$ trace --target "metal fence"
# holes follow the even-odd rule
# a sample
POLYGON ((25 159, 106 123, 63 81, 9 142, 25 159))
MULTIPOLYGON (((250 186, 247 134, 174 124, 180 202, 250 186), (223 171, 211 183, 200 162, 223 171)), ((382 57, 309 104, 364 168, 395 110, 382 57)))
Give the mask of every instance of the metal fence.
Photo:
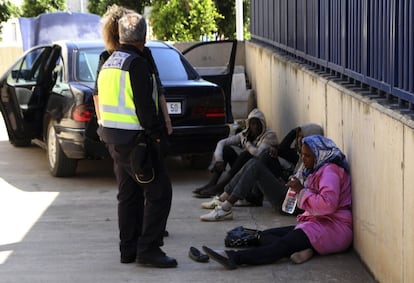
POLYGON ((252 41, 257 41, 265 43, 329 72, 333 72, 371 89, 406 109, 413 110, 414 100, 414 0, 251 0, 251 31, 252 41))

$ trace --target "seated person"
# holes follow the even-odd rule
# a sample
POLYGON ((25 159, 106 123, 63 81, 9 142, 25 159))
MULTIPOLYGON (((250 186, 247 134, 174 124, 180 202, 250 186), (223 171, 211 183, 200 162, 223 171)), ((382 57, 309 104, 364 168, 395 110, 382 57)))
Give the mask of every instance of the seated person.
POLYGON ((284 175, 293 174, 293 169, 296 165, 296 173, 300 172, 302 162, 298 160, 300 152, 300 147, 303 137, 316 134, 323 135, 323 130, 318 124, 306 124, 290 131, 280 144, 279 151, 272 147, 258 158, 254 158, 248 161, 243 167, 232 179, 225 187, 224 192, 219 196, 214 197, 210 202, 201 203, 202 208, 214 210, 207 214, 201 216, 201 220, 206 221, 212 221, 229 220, 233 219, 232 207, 236 204, 238 200, 245 200, 252 203, 253 205, 260 206, 264 195, 273 206, 279 211, 281 211, 281 205, 285 197, 287 190, 284 175), (284 168, 279 162, 282 154, 288 167, 284 168))
POLYGON ((278 142, 276 133, 272 130, 267 128, 264 114, 258 109, 253 109, 248 116, 246 129, 237 134, 233 135, 218 142, 214 154, 212 164, 212 176, 207 184, 193 191, 196 197, 203 198, 208 198, 214 196, 223 192, 225 186, 231 179, 243 166, 248 160, 254 156, 258 156, 265 150, 273 145, 277 145, 278 142), (219 181, 222 174, 225 170, 228 163, 231 168, 224 178, 219 181), (240 146, 242 150, 239 155, 233 146, 240 146))
POLYGON ((320 125, 313 123, 308 123, 292 129, 283 139, 277 147, 273 146, 267 151, 262 153, 259 157, 276 177, 281 177, 285 181, 287 181, 289 176, 298 170, 301 164, 300 155, 301 142, 302 138, 311 135, 323 135, 323 130, 320 125))
POLYGON ((302 174, 306 181, 302 185, 297 178, 291 178, 288 182, 289 187, 298 193, 298 205, 306 211, 297 217, 298 225, 274 228, 262 231, 258 240, 258 246, 252 247, 242 250, 231 250, 219 251, 203 246, 204 251, 214 260, 218 262, 228 269, 234 269, 241 265, 253 265, 270 264, 288 256, 296 263, 301 263, 311 258, 314 253, 322 255, 346 251, 351 245, 353 237, 352 222, 351 195, 350 172, 349 167, 344 155, 331 139, 317 135, 304 137, 301 156, 304 168, 302 174))

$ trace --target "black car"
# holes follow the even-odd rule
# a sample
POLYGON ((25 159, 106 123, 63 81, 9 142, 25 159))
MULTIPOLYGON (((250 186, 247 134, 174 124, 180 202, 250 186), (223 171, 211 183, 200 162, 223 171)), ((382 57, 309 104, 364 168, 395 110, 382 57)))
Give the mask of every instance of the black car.
MULTIPOLYGON (((70 176, 75 175, 78 159, 100 159, 108 157, 108 152, 96 133, 97 126, 92 94, 95 83, 99 55, 104 49, 103 42, 61 41, 48 45, 37 46, 24 53, 0 79, 0 88, 1 94, 0 107, 7 129, 10 143, 17 147, 34 143, 46 149, 50 171, 53 176, 70 176)), ((206 166, 218 140, 228 136, 231 111, 226 113, 226 96, 224 90, 230 86, 234 63, 234 56, 236 41, 225 42, 221 44, 230 44, 232 62, 226 66, 227 70, 216 75, 210 72, 216 68, 210 68, 209 76, 212 81, 216 80, 221 86, 203 79, 195 69, 177 49, 164 42, 153 41, 147 43, 153 54, 163 84, 174 131, 170 138, 170 154, 190 157, 194 165, 206 166)))

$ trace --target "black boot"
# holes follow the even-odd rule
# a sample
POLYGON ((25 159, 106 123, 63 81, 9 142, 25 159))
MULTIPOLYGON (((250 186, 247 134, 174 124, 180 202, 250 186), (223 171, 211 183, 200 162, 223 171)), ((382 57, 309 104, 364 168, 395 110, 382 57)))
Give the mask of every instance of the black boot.
POLYGON ((226 175, 220 182, 215 185, 210 186, 198 192, 200 193, 196 194, 196 197, 201 198, 207 198, 222 194, 224 192, 224 188, 230 181, 232 177, 232 176, 229 175, 227 173, 226 175))
POLYGON ((194 190, 193 191, 194 194, 198 194, 203 190, 207 189, 207 188, 212 186, 216 184, 220 177, 222 173, 223 172, 218 172, 214 171, 208 183, 205 185, 194 190))

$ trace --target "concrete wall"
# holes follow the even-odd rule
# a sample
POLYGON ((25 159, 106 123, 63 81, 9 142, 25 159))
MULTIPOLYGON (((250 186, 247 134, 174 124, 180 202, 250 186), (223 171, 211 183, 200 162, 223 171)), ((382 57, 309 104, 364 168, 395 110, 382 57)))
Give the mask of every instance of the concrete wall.
POLYGON ((23 54, 23 50, 22 47, 4 47, 0 46, 0 77, 15 61, 15 60, 23 54))
POLYGON ((326 135, 334 140, 347 156, 351 167, 352 177, 354 225, 354 248, 373 275, 381 282, 414 282, 414 216, 414 173, 414 122, 374 101, 342 87, 331 80, 321 77, 299 64, 286 59, 261 46, 247 42, 246 47, 246 72, 252 83, 252 88, 256 91, 258 107, 263 110, 271 127, 282 137, 293 127, 308 122, 315 122, 323 126, 326 135))

